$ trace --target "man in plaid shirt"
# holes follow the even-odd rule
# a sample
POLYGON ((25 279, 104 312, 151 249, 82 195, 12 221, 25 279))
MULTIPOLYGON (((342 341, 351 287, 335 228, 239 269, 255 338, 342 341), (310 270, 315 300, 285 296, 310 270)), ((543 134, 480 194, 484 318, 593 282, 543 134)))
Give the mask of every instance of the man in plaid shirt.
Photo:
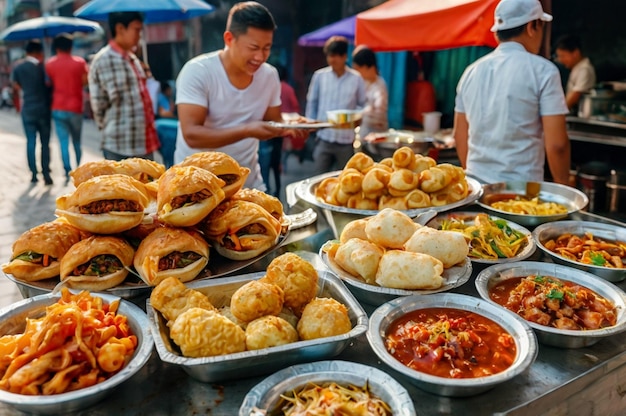
POLYGON ((143 26, 143 15, 138 12, 116 12, 109 14, 109 25, 113 39, 96 54, 90 66, 89 75, 89 85, 90 99, 95 121, 103 133, 102 149, 104 157, 111 160, 119 160, 130 157, 141 157, 153 160, 153 153, 160 147, 154 124, 154 113, 151 100, 146 85, 146 75, 143 70, 140 61, 133 52, 139 43, 143 26))

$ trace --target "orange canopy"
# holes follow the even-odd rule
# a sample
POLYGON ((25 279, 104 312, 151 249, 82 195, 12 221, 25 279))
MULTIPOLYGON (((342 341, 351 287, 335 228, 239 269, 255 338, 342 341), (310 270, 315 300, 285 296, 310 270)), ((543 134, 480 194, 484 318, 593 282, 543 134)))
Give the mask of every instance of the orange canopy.
POLYGON ((494 11, 499 0, 390 0, 378 6, 358 14, 356 21, 355 44, 364 44, 377 51, 422 50, 437 50, 468 46, 498 46, 494 36, 490 29, 494 21, 494 11))

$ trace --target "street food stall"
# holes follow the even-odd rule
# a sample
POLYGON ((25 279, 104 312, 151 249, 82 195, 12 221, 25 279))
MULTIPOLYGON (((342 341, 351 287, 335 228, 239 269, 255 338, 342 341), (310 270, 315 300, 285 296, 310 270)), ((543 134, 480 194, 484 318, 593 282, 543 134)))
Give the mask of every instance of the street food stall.
MULTIPOLYGON (((484 386, 481 392, 466 388, 459 394, 433 393, 395 365, 380 356, 371 325, 383 325, 385 315, 411 303, 418 304, 443 297, 450 299, 461 296, 461 305, 470 305, 477 310, 499 308, 481 298, 482 282, 489 278, 492 266, 505 268, 525 263, 548 273, 564 270, 583 279, 590 275, 578 269, 561 269, 556 257, 541 248, 544 240, 530 239, 530 232, 538 232, 553 224, 573 222, 592 227, 599 236, 605 226, 620 240, 625 224, 583 211, 587 198, 577 189, 542 182, 537 190, 527 184, 484 187, 467 177, 468 192, 455 202, 438 207, 405 211, 420 222, 434 228, 461 212, 471 216, 483 212, 494 215, 490 202, 503 192, 524 194, 531 192, 567 205, 568 211, 552 217, 509 215, 525 225, 516 228, 525 232, 529 242, 527 248, 508 261, 488 263, 464 257, 462 263, 444 271, 444 286, 438 291, 396 296, 393 290, 367 288, 333 263, 324 247, 336 242, 344 227, 352 221, 370 215, 369 211, 330 205, 314 195, 323 178, 314 177, 288 186, 290 206, 286 208, 295 224, 272 248, 248 261, 226 261, 214 252, 207 268, 195 281, 185 283, 216 299, 243 282, 261 278, 274 261, 287 253, 293 253, 310 264, 319 272, 322 292, 342 301, 348 307, 353 329, 333 341, 316 340, 278 347, 279 355, 271 348, 219 357, 186 359, 170 342, 164 323, 149 301, 151 288, 136 282, 117 291, 137 333, 145 334, 145 311, 156 348, 136 353, 144 360, 115 388, 107 391, 107 398, 78 411, 66 404, 54 406, 54 396, 46 396, 47 407, 38 409, 47 413, 80 414, 135 414, 149 412, 160 414, 238 414, 243 404, 253 402, 282 377, 296 377, 299 371, 313 378, 319 373, 337 374, 333 369, 349 369, 369 375, 373 385, 396 385, 398 401, 407 414, 559 414, 592 411, 601 414, 619 414, 625 405, 623 380, 626 374, 626 338, 606 327, 595 339, 576 336, 564 346, 535 330, 518 336, 530 342, 522 350, 530 355, 523 371, 513 374, 497 384, 484 386), (142 310, 141 316, 133 317, 132 308, 142 310), (541 343, 535 343, 533 332, 537 333, 541 343)), ((593 277, 595 292, 612 291, 617 304, 625 300, 623 270, 604 279, 593 277)), ((28 409, 28 397, 21 401, 0 391, 0 408, 3 414, 22 414, 15 408, 28 409)), ((48 293, 54 288, 35 282, 22 282, 7 274, 17 285, 25 298, 48 293)), ((619 307, 615 330, 620 332, 626 318, 624 308, 619 307)), ((493 315, 509 318, 515 314, 501 312, 493 315)), ((144 334, 139 346, 151 345, 144 334)), ((30 395, 32 407, 38 399, 30 395)), ((11 314, 12 307, 1 312, 11 314)))

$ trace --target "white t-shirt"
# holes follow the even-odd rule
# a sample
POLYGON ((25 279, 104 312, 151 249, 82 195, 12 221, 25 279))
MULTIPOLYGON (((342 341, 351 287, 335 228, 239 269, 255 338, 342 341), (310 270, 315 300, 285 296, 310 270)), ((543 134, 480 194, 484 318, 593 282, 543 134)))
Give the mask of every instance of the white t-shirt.
POLYGON ((573 91, 580 92, 587 92, 593 88, 596 83, 596 76, 594 68, 588 58, 584 58, 576 64, 572 69, 569 76, 566 89, 568 93, 573 91))
POLYGON ((467 174, 487 183, 507 181, 544 181, 545 149, 541 116, 568 114, 558 68, 545 58, 527 52, 521 44, 511 41, 501 43, 494 51, 475 62, 466 69, 458 83, 455 107, 456 112, 465 114, 469 125, 468 150, 466 168, 467 174))
POLYGON ((364 109, 362 123, 360 127, 360 135, 363 139, 369 132, 380 132, 388 130, 388 92, 386 83, 381 76, 378 76, 374 82, 366 82, 366 92, 367 104, 364 109))
MULTIPOLYGON (((184 65, 177 79, 176 104, 194 104, 208 108, 206 124, 213 128, 227 128, 253 121, 261 121, 268 108, 280 106, 280 82, 276 69, 265 62, 255 73, 252 82, 246 89, 239 89, 231 85, 217 51, 193 58, 184 65)), ((251 172, 244 186, 265 191, 258 161, 258 138, 246 138, 230 145, 213 148, 192 148, 186 143, 179 126, 173 163, 180 163, 186 156, 203 151, 220 151, 228 154, 237 160, 240 165, 250 168, 251 172)))

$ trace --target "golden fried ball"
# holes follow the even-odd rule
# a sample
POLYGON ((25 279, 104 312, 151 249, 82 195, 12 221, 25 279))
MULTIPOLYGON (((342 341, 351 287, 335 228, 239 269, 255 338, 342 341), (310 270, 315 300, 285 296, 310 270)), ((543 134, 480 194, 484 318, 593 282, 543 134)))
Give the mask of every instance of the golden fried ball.
POLYGON ((199 308, 191 308, 177 317, 171 327, 170 332, 171 338, 180 348, 184 356, 193 358, 223 355, 245 351, 246 346, 244 330, 222 315, 215 311, 210 311, 199 308))
POLYGON ((246 339, 246 346, 248 350, 254 350, 287 344, 298 341, 298 334, 295 328, 287 321, 277 316, 268 315, 257 319, 249 323, 245 331, 246 339))
POLYGON ((153 290, 150 296, 150 305, 160 312, 168 321, 172 321, 182 313, 189 309, 196 307, 208 310, 215 310, 214 306, 210 302, 206 295, 198 291, 187 288, 177 277, 169 277, 160 282, 153 290))
POLYGON ((318 275, 316 270, 310 263, 293 253, 286 253, 275 258, 267 267, 266 276, 262 280, 271 282, 281 287, 284 292, 284 304, 297 314, 298 316, 303 307, 315 297, 317 293, 318 275))
POLYGON ((307 340, 338 335, 349 332, 352 328, 351 323, 346 306, 334 299, 330 298, 316 298, 307 304, 304 308, 300 319, 297 326, 298 333, 301 339, 307 340))
POLYGON ((258 280, 253 280, 245 284, 235 291, 231 298, 230 306, 232 314, 238 319, 247 322, 266 315, 277 315, 283 308, 284 297, 283 290, 278 286, 272 283, 258 280))

